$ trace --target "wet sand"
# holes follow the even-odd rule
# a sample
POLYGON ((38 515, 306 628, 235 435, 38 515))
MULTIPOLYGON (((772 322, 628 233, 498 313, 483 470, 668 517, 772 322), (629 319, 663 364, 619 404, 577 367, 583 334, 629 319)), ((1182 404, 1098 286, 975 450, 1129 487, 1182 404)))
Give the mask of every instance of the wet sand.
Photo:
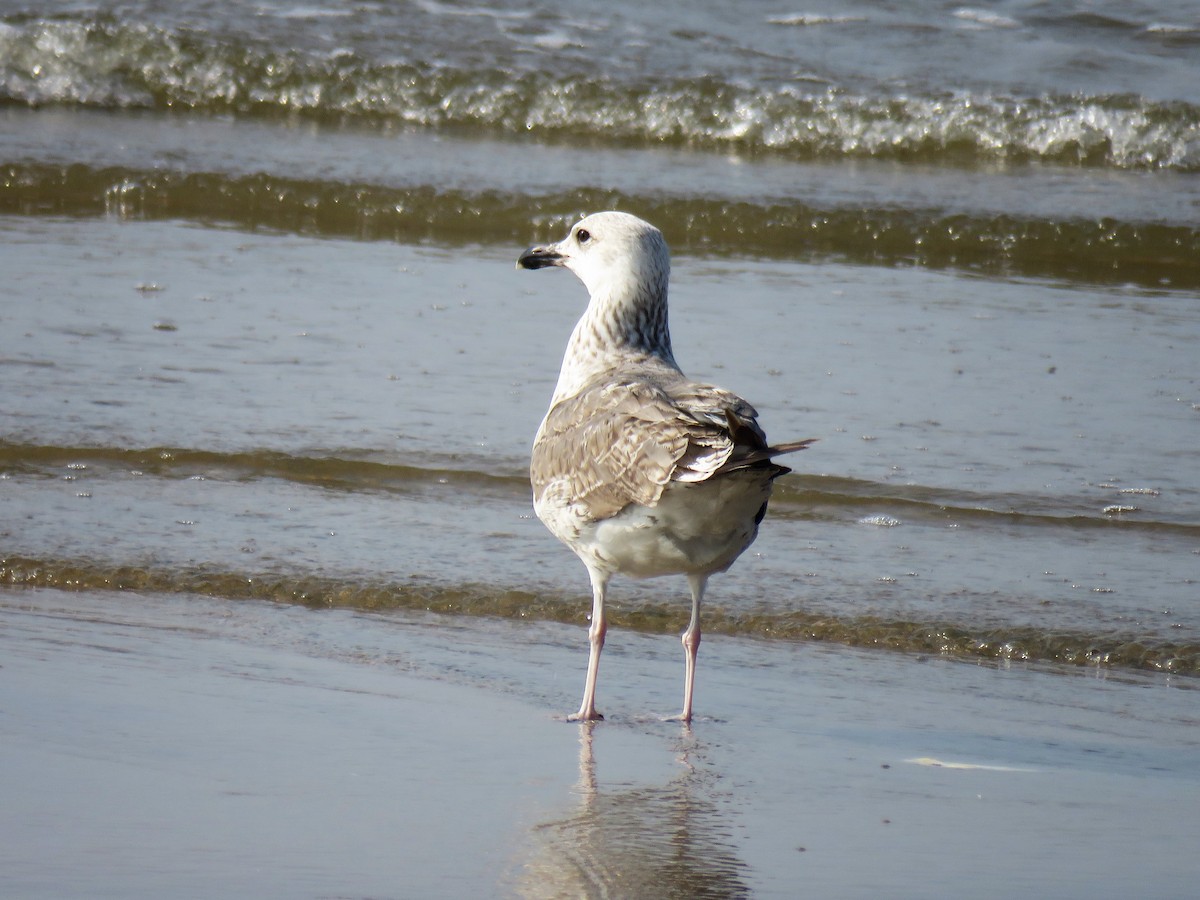
POLYGON ((314 610, 195 597, 9 589, 0 593, 0 766, 6 777, 0 816, 0 894, 6 897, 453 897, 476 896, 1053 897, 1184 896, 1200 874, 1194 839, 1200 820, 1200 747, 1195 690, 1168 682, 987 666, 835 648, 716 638, 701 649, 697 721, 690 730, 657 717, 674 711, 682 668, 678 644, 667 637, 614 632, 606 653, 600 700, 609 720, 589 728, 560 718, 575 702, 585 656, 579 628, 542 623, 314 610))

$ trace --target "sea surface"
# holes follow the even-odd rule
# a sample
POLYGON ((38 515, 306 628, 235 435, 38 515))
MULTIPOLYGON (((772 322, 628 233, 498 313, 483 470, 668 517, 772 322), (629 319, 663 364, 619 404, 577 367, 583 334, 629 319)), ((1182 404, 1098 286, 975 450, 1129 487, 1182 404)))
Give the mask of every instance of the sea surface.
MULTIPOLYGON (((819 438, 781 481, 759 540, 710 590, 704 630, 778 645, 814 641, 1044 669, 1067 680, 1082 670, 1191 688, 1200 669, 1200 13, 1193 2, 806 3, 356 2, 2 2, 0 13, 0 584, 105 592, 134 603, 138 592, 502 620, 586 622, 587 575, 532 515, 527 456, 586 292, 566 272, 516 272, 519 251, 562 234, 582 213, 619 207, 659 224, 673 250, 672 329, 683 369, 750 398, 773 440, 819 438)), ((687 620, 685 584, 671 579, 613 585, 616 627, 676 634, 687 620)))

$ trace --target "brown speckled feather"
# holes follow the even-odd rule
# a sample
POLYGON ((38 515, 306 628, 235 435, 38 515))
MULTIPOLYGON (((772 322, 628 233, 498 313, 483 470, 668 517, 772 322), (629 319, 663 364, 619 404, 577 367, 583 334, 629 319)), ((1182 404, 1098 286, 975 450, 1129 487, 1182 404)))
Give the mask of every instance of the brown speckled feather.
MULTIPOLYGON (((632 502, 653 508, 668 482, 700 482, 729 471, 765 462, 774 455, 756 421, 754 408, 730 392, 677 377, 670 379, 603 377, 551 408, 535 441, 530 471, 536 500, 550 484, 567 480, 567 493, 590 520, 611 517, 632 502)), ((778 475, 788 470, 778 466, 778 475)))

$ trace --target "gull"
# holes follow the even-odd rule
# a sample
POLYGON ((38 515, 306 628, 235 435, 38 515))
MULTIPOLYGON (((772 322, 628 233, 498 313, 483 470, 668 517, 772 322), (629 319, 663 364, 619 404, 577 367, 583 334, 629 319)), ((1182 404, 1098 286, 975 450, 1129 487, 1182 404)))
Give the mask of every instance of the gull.
POLYGON ((725 389, 687 379, 674 359, 668 325, 669 251, 660 230, 633 215, 612 211, 585 216, 560 243, 526 249, 517 260, 517 268, 567 267, 583 282, 591 298, 570 337, 550 405, 533 442, 530 471, 536 514, 549 530, 578 556, 587 569, 593 593, 589 659, 581 707, 569 720, 602 720, 595 701, 598 666, 606 634, 605 599, 613 574, 642 578, 681 574, 687 577, 691 595, 691 619, 681 638, 685 652, 685 685, 681 721, 690 723, 697 652, 701 638, 700 609, 708 578, 729 568, 757 535, 775 479, 791 470, 772 461, 775 456, 806 448, 812 439, 769 446, 752 405, 725 389))

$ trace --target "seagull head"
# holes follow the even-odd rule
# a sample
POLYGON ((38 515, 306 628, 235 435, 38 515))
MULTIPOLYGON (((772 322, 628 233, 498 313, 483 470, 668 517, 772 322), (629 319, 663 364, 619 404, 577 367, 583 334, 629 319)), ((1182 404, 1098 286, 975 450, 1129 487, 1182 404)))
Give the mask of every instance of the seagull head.
POLYGON ((554 244, 528 248, 517 260, 518 268, 532 269, 559 266, 569 269, 583 282, 592 296, 652 296, 665 298, 671 258, 660 230, 635 216, 623 212, 609 211, 587 216, 573 226, 566 238, 554 244))

